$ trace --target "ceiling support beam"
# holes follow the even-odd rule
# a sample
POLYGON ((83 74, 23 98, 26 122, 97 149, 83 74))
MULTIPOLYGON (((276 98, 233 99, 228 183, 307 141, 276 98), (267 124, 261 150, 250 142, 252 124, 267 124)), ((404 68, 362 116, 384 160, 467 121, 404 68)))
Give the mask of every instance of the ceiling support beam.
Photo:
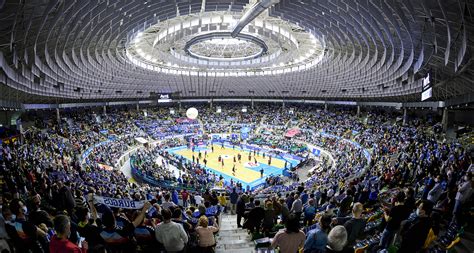
POLYGON ((234 28, 231 34, 232 37, 236 37, 242 30, 243 28, 257 17, 266 10, 274 4, 279 2, 279 0, 261 0, 252 6, 241 18, 234 28))

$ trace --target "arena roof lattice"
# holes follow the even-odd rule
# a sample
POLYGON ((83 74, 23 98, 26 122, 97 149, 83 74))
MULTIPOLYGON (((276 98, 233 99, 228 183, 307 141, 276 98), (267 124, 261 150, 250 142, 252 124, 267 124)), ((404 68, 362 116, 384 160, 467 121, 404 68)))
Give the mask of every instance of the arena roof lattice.
POLYGON ((366 100, 419 101, 422 87, 422 79, 429 73, 435 86, 433 96, 440 101, 474 91, 472 58, 473 46, 473 2, 466 0, 426 0, 420 1, 398 0, 281 0, 244 27, 238 43, 221 34, 231 32, 236 22, 256 1, 236 0, 165 0, 155 1, 133 0, 97 0, 71 1, 61 0, 23 1, 0 1, 0 67, 0 98, 24 102, 49 101, 144 99, 158 93, 179 93, 181 97, 276 97, 366 100))

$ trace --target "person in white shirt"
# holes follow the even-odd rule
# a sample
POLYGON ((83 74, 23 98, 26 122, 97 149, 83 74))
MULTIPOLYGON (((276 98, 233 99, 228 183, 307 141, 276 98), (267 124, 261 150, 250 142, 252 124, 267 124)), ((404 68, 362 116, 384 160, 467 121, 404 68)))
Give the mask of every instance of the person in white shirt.
POLYGON ((334 191, 332 187, 327 191, 327 198, 329 199, 334 196, 334 191))
POLYGON ((435 183, 434 187, 430 190, 428 194, 427 199, 431 201, 435 204, 436 204, 439 198, 443 192, 442 186, 440 181, 440 177, 439 175, 436 179, 435 177, 435 183))
POLYGON ((169 193, 168 193, 164 196, 165 202, 161 204, 161 207, 164 209, 168 209, 173 206, 176 206, 175 203, 174 203, 171 201, 170 200, 171 197, 169 193))
POLYGON ((219 228, 216 223, 212 223, 216 225, 214 226, 208 226, 209 222, 208 218, 205 216, 201 216, 198 221, 198 225, 195 229, 198 235, 199 241, 199 246, 201 250, 201 252, 214 252, 214 250, 216 243, 215 239, 214 234, 215 233, 219 231, 219 228))
POLYGON ((295 200, 294 201, 291 208, 290 212, 295 214, 299 219, 301 215, 303 210, 303 205, 301 200, 299 196, 299 194, 295 194, 294 197, 295 200))
POLYGON ((455 199, 455 206, 453 210, 453 222, 455 220, 454 219, 458 219, 461 214, 463 206, 463 205, 470 197, 472 193, 472 175, 468 172, 464 177, 464 182, 459 186, 455 199))
POLYGON ((195 198, 196 206, 197 206, 201 205, 203 200, 202 196, 198 195, 195 195, 194 198, 195 198))
POLYGON ((188 241, 188 237, 182 225, 171 221, 171 217, 172 217, 170 209, 163 209, 161 213, 163 217, 164 221, 158 224, 155 229, 155 236, 158 242, 164 245, 165 248, 168 253, 179 253, 183 251, 188 241))

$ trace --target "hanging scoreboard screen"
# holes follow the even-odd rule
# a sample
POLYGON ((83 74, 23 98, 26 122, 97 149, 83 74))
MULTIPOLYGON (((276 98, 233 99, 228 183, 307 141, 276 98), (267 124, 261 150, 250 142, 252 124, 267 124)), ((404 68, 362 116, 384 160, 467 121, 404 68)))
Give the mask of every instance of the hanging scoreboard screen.
POLYGON ((171 94, 167 93, 165 94, 159 94, 158 97, 158 101, 156 102, 161 103, 167 103, 172 102, 172 99, 171 94))
POLYGON ((421 101, 424 101, 432 97, 432 87, 430 73, 429 71, 426 76, 423 78, 422 79, 422 86, 421 101))

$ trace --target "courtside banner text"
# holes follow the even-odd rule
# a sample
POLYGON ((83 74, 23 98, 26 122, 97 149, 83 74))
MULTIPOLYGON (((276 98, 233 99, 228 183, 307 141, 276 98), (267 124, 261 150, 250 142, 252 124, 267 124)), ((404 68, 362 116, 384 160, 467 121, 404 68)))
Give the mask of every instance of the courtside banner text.
POLYGON ((119 199, 106 197, 100 196, 94 196, 94 202, 106 205, 110 207, 122 208, 127 209, 139 209, 143 207, 144 205, 144 201, 136 201, 125 199, 119 199))

